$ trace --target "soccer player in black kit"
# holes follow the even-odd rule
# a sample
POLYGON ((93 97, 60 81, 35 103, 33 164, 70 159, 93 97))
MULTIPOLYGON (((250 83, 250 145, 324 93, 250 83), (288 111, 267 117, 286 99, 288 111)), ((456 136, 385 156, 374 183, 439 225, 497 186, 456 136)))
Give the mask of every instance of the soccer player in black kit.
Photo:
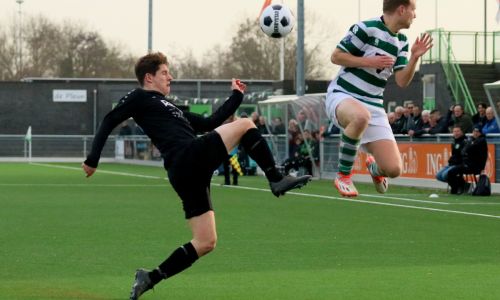
POLYGON ((227 118, 235 113, 242 101, 246 85, 237 80, 232 80, 232 94, 219 109, 207 118, 197 114, 182 111, 164 97, 170 93, 170 83, 173 78, 169 71, 169 65, 166 56, 159 52, 145 55, 138 60, 135 67, 135 73, 141 87, 133 90, 123 97, 115 108, 105 116, 94 139, 91 152, 81 167, 89 178, 96 170, 101 152, 108 136, 116 126, 131 116, 150 138, 152 142, 161 152, 168 175, 169 181, 181 199, 186 218, 193 234, 192 240, 177 249, 154 270, 137 269, 130 299, 135 300, 157 283, 174 275, 191 266, 197 259, 213 250, 217 239, 214 214, 210 197, 210 183, 213 172, 227 157, 229 152, 240 143, 262 169, 270 183, 271 192, 278 197, 291 189, 303 187, 312 178, 308 176, 296 177, 284 176, 276 169, 274 159, 267 144, 251 120, 244 118, 222 125, 227 118))

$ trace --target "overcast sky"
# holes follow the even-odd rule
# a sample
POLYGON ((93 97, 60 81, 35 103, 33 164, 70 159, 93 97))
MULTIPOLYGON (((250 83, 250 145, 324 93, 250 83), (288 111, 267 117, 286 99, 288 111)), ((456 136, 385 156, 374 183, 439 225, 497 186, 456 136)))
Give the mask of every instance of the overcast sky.
MULTIPOLYGON (((190 48, 198 57, 217 44, 227 46, 238 23, 245 17, 257 17, 264 0, 202 0, 194 1, 172 0, 154 0, 154 14, 153 49, 167 53, 180 53, 190 48)), ((22 7, 23 14, 32 15, 42 14, 55 21, 71 20, 78 21, 89 29, 97 30, 109 41, 120 43, 127 51, 139 56, 147 51, 148 0, 24 0, 22 7)), ((409 30, 404 31, 413 43, 417 35, 425 30, 440 27, 446 30, 477 31, 484 31, 484 0, 459 1, 455 0, 417 0, 417 17, 409 30)), ((329 32, 331 38, 322 42, 322 49, 325 54, 325 62, 329 61, 329 55, 349 27, 358 20, 358 16, 365 19, 381 15, 382 0, 305 0, 305 7, 317 21, 314 30, 329 32), (362 9, 357 9, 360 2, 362 9)), ((2 23, 17 18, 18 5, 15 0, 0 0, 2 23)), ((500 25, 494 21, 498 6, 497 0, 487 0, 487 31, 500 31, 500 25)), ((297 1, 283 1, 295 11, 297 1)), ((305 38, 318 42, 314 35, 305 38)), ((274 4, 282 1, 274 0, 274 4)))

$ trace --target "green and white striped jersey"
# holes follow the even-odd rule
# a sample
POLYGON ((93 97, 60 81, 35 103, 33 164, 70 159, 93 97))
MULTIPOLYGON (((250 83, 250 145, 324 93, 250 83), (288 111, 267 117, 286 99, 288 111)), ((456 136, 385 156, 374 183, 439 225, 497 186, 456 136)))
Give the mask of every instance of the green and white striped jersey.
POLYGON ((400 33, 396 34, 392 33, 384 24, 382 17, 378 17, 365 21, 360 22, 352 26, 346 35, 336 47, 355 56, 362 57, 366 57, 380 55, 387 55, 392 57, 396 60, 393 68, 378 69, 370 68, 356 68, 342 67, 337 76, 330 84, 328 88, 328 92, 339 91, 346 93, 363 102, 378 107, 383 107, 383 93, 388 79, 394 71, 400 70, 406 66, 408 62, 407 56, 409 47, 406 35, 400 33))

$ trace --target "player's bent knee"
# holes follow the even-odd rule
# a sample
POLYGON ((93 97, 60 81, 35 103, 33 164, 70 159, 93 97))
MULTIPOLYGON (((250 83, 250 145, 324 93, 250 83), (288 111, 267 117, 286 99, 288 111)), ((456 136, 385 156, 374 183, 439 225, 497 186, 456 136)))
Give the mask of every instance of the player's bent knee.
POLYGON ((393 166, 395 167, 391 167, 386 170, 384 170, 385 175, 390 178, 395 178, 400 176, 402 171, 402 170, 401 166, 393 166))
POLYGON ((358 128, 365 128, 368 126, 371 116, 369 112, 361 112, 354 117, 349 123, 358 128))
POLYGON ((217 239, 215 238, 211 239, 204 240, 199 242, 199 249, 196 251, 202 255, 204 255, 214 250, 216 246, 217 239))

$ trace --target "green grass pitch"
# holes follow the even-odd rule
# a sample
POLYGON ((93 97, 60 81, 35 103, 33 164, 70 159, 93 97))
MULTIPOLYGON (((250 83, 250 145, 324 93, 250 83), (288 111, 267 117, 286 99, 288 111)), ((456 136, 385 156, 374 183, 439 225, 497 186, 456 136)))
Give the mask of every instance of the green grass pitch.
MULTIPOLYGON (((261 177, 241 177, 239 188, 221 186, 223 179, 214 176, 212 188, 219 240, 214 252, 196 262, 190 269, 158 285, 153 292, 149 292, 140 299, 462 299, 500 299, 500 199, 498 195, 486 198, 466 196, 452 197, 441 191, 390 186, 389 194, 380 197, 371 185, 358 185, 361 195, 353 200, 340 198, 329 181, 313 181, 307 187, 276 199, 268 190, 267 182, 261 177), (440 198, 429 198, 430 193, 438 193, 440 198)), ((78 164, 28 164, 2 163, 0 171, 0 299, 13 300, 128 299, 135 269, 139 267, 154 268, 176 248, 191 239, 178 198, 166 180, 163 168, 112 164, 102 164, 94 176, 87 179, 78 164)))

